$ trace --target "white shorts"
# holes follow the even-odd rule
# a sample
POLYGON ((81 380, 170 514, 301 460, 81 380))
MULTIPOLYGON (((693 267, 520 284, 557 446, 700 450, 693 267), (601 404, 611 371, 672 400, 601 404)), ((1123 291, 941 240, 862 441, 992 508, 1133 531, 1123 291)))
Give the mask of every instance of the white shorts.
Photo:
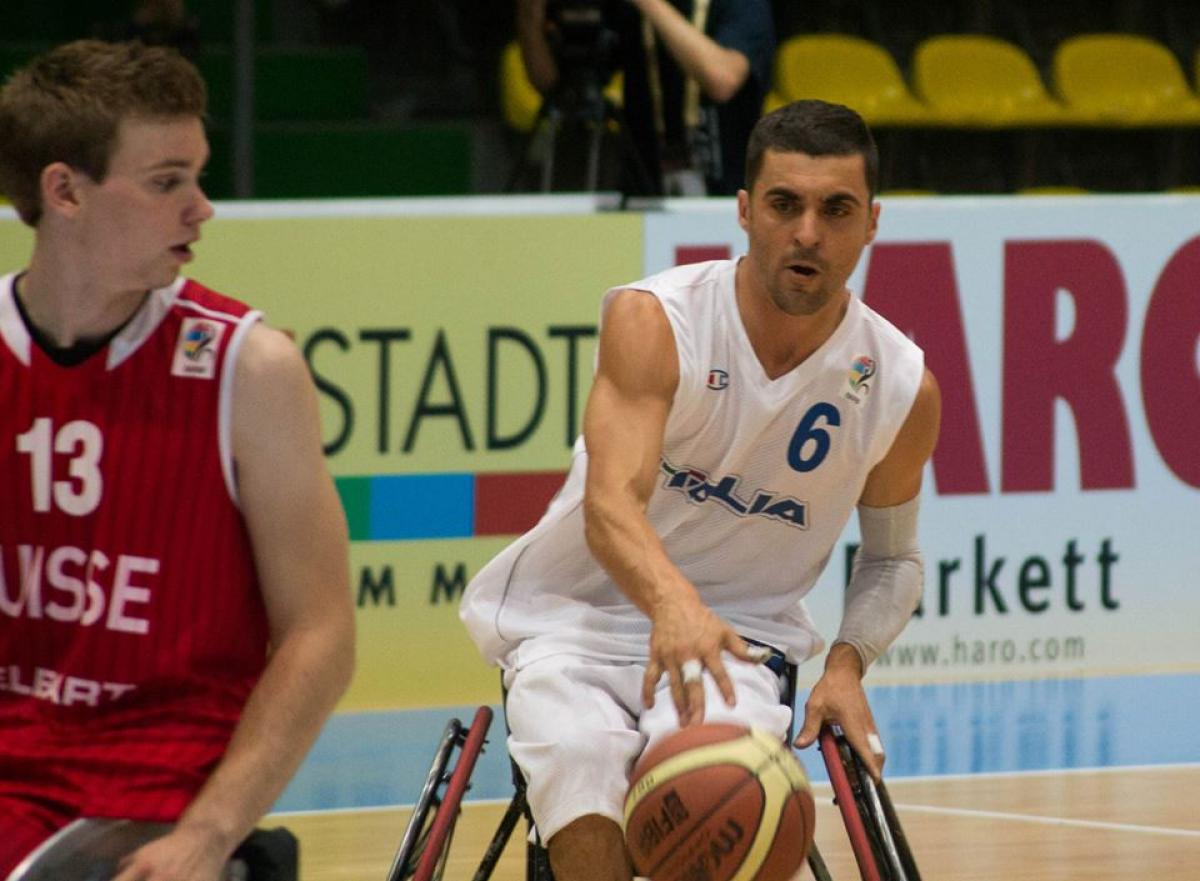
MULTIPOLYGON (((644 665, 561 654, 539 659, 504 673, 509 750, 527 780, 527 799, 543 843, 572 821, 594 813, 621 823, 629 773, 647 745, 680 728, 666 677, 661 678, 653 708, 643 711, 641 696, 644 665)), ((742 662, 726 652, 722 657, 738 702, 729 708, 709 674, 704 671, 705 721, 758 727, 784 738, 792 719, 792 710, 781 703, 782 685, 778 676, 765 666, 742 662)))

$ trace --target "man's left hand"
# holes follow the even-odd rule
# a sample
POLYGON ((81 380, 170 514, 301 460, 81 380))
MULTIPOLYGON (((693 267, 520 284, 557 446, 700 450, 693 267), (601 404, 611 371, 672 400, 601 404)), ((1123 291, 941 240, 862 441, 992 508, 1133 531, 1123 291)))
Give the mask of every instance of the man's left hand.
POLYGON ((880 779, 885 758, 881 741, 861 683, 863 672, 862 663, 857 651, 850 645, 842 643, 833 645, 828 656, 824 673, 813 688, 805 705, 804 723, 795 743, 798 748, 805 748, 817 740, 822 725, 835 722, 841 726, 847 740, 863 761, 874 779, 880 779))
POLYGON ((119 872, 112 881, 224 881, 223 871, 229 855, 217 831, 182 824, 165 836, 145 845, 122 860, 119 872))

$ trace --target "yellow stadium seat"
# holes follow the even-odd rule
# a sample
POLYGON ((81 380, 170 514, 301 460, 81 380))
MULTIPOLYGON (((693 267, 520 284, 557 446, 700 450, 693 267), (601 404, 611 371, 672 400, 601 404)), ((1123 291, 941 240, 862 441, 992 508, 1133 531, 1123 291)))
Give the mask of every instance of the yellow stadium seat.
POLYGON ((912 72, 914 91, 928 106, 932 114, 945 124, 974 127, 1006 127, 1062 124, 1066 119, 1066 108, 1048 94, 1031 58, 1016 45, 993 37, 974 35, 939 35, 924 40, 914 52, 912 72))
POLYGON ((504 49, 501 56, 501 72, 500 79, 503 116, 510 127, 519 131, 528 131, 532 128, 542 101, 542 97, 528 79, 524 66, 518 44, 514 41, 509 43, 504 49))
POLYGON ((1102 125, 1155 126, 1200 124, 1200 102, 1189 89, 1180 64, 1170 50, 1150 38, 1127 34, 1084 34, 1064 40, 1055 51, 1053 63, 1055 90, 1080 120, 1102 125))
POLYGON ((859 37, 831 34, 793 36, 781 45, 775 56, 774 90, 782 101, 813 98, 844 104, 859 112, 869 125, 880 126, 922 125, 932 121, 927 108, 911 94, 894 59, 882 46, 859 37))

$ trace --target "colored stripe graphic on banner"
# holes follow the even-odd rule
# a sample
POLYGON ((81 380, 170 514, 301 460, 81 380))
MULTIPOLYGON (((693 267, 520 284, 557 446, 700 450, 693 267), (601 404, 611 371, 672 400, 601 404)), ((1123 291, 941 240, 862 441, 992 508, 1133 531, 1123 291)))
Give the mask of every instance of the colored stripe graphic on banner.
POLYGON ((564 481, 565 471, 478 474, 462 473, 337 477, 336 485, 348 518, 352 541, 395 541, 464 538, 520 534, 535 524, 564 481))

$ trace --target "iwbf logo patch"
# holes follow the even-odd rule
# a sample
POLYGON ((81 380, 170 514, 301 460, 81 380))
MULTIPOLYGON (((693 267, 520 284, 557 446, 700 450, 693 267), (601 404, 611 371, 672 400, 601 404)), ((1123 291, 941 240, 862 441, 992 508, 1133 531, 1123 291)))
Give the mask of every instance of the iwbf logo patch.
POLYGON ((848 387, 843 396, 856 404, 871 391, 871 381, 876 375, 878 369, 875 360, 865 355, 860 355, 854 361, 849 371, 848 380, 848 387))
POLYGON ((214 378, 221 343, 226 325, 208 319, 191 317, 183 320, 170 373, 175 376, 209 379, 214 378))

